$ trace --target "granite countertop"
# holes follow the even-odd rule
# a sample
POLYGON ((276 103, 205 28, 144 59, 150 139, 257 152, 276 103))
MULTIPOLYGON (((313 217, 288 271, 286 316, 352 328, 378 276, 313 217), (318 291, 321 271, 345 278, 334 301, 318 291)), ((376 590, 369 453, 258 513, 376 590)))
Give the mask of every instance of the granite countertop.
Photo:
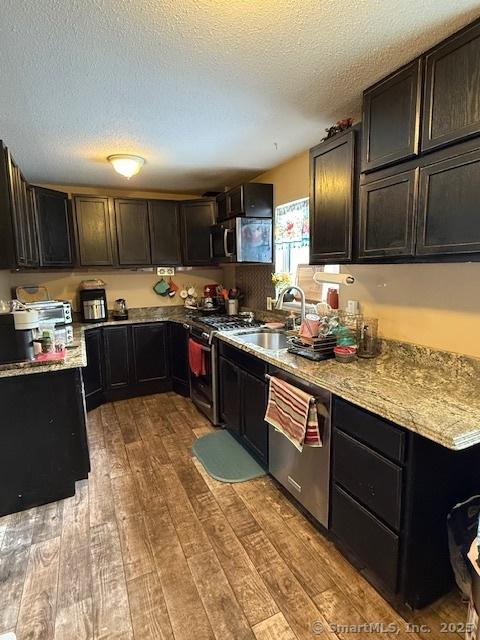
POLYGON ((87 361, 84 334, 86 330, 99 327, 127 324, 136 324, 146 322, 158 322, 173 321, 184 322, 186 318, 186 311, 183 306, 163 307, 135 309, 130 310, 128 320, 117 321, 113 320, 94 323, 73 323, 73 330, 74 335, 73 343, 67 347, 65 360, 48 362, 42 361, 29 361, 0 365, 0 378, 51 372, 87 366, 87 361))
POLYGON ((480 443, 480 360, 392 341, 384 342, 382 354, 373 360, 360 359, 348 364, 339 363, 333 359, 317 362, 313 362, 285 351, 268 351, 258 346, 242 342, 239 335, 220 331, 218 338, 290 373, 304 380, 315 384, 342 398, 451 449, 460 450, 480 443))
MULTIPOLYGON (((218 332, 219 339, 254 355, 271 364, 328 390, 338 396, 455 451, 480 443, 480 360, 460 355, 392 341, 384 341, 382 354, 373 360, 358 360, 348 364, 341 364, 332 359, 321 362, 313 362, 283 350, 271 351, 241 340, 240 332, 218 332)), ((148 308, 129 310, 129 320, 74 324, 74 344, 68 348, 65 362, 29 362, 0 365, 0 378, 57 371, 87 366, 84 334, 86 330, 98 327, 146 322, 187 321, 187 312, 183 306, 165 308, 148 308)), ((262 318, 266 317, 264 312, 256 314, 262 318)))

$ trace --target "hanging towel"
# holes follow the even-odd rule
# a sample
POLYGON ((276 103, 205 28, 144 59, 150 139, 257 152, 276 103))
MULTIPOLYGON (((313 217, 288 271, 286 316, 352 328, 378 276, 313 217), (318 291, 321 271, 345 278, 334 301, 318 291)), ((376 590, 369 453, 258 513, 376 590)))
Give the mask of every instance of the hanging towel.
POLYGON ((201 344, 196 342, 190 338, 189 341, 188 346, 189 364, 191 372, 197 377, 206 374, 205 355, 205 351, 201 344))
POLYGON ((320 447, 322 443, 319 429, 316 403, 314 397, 278 378, 271 376, 269 386, 269 396, 265 420, 289 439, 298 450, 302 451, 304 445, 320 447))

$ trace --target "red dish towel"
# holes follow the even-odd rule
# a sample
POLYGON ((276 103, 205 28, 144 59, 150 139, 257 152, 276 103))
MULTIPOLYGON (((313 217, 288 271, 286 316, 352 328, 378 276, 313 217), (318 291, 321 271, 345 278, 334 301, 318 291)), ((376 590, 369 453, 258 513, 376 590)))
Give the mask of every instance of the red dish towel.
POLYGON ((198 343, 191 339, 189 339, 188 350, 189 360, 189 364, 191 372, 197 377, 206 374, 205 355, 205 351, 201 344, 198 343))
POLYGON ((304 445, 320 447, 322 443, 319 429, 317 409, 314 397, 278 378, 271 376, 269 387, 269 396, 265 420, 289 439, 298 450, 302 451, 304 445))

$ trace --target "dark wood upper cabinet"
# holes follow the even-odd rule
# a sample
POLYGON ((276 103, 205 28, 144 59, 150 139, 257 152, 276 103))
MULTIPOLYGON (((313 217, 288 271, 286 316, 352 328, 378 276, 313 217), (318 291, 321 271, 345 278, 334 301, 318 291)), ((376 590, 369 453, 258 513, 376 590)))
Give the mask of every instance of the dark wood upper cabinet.
POLYGON ((151 265, 149 219, 148 205, 147 200, 122 199, 115 199, 114 203, 119 265, 151 265))
POLYGON ((181 264, 181 253, 179 219, 179 203, 176 201, 164 200, 153 200, 148 203, 150 234, 151 262, 155 265, 170 265, 175 266, 181 264))
POLYGON ((227 207, 227 193, 221 193, 216 197, 217 209, 217 220, 220 222, 225 220, 228 218, 227 207))
POLYGON ((210 248, 210 227, 215 223, 216 215, 216 205, 215 201, 207 200, 195 200, 191 201, 185 201, 180 203, 180 212, 183 264, 188 266, 203 265, 208 265, 212 263, 210 248))
POLYGON ((479 213, 480 193, 480 149, 456 156, 420 168, 420 180, 417 237, 417 255, 454 254, 480 252, 480 217, 479 213))
POLYGON ((417 155, 419 142, 421 83, 421 60, 415 60, 409 64, 370 88, 364 92, 363 109, 362 171, 368 171, 400 161, 417 155))
POLYGON ((355 131, 351 129, 343 134, 339 134, 332 139, 317 146, 310 150, 310 264, 318 264, 333 262, 345 262, 351 260, 355 194, 354 193, 355 175, 355 131))
POLYGON ((422 150, 429 150, 452 143, 480 132, 480 23, 476 22, 432 49, 425 57, 425 78, 422 135, 422 150))
POLYGON ((37 231, 35 221, 35 213, 31 190, 26 180, 12 157, 7 150, 6 153, 7 171, 8 173, 9 207, 14 234, 15 244, 16 266, 21 267, 38 267, 38 254, 37 231))
POLYGON ((59 266, 59 267, 73 266, 73 257, 71 233, 71 223, 69 209, 68 194, 61 192, 38 187, 33 187, 39 246, 39 258, 40 266, 47 267, 59 266))
POLYGON ((360 203, 359 246, 358 257, 363 258, 372 258, 414 256, 414 225, 416 210, 416 204, 418 173, 418 168, 398 173, 362 184, 360 188, 360 203))
POLYGON ((115 262, 112 241, 112 225, 109 197, 75 195, 73 197, 78 255, 80 266, 114 266, 115 262))
POLYGON ((273 185, 269 183, 258 183, 252 182, 240 185, 218 195, 216 199, 218 210, 218 221, 222 221, 237 216, 258 217, 260 218, 273 216, 273 185))

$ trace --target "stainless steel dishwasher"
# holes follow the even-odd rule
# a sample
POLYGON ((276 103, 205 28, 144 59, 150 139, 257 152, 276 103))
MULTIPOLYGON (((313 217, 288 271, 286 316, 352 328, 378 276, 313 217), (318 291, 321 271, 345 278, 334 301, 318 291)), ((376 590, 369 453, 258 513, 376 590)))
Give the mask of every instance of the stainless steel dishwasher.
POLYGON ((288 439, 269 424, 269 473, 321 524, 327 529, 329 525, 330 452, 331 448, 331 396, 330 392, 301 380, 279 369, 272 367, 268 373, 312 395, 316 399, 320 430, 323 447, 313 447, 305 446, 302 452, 298 451, 288 439))

